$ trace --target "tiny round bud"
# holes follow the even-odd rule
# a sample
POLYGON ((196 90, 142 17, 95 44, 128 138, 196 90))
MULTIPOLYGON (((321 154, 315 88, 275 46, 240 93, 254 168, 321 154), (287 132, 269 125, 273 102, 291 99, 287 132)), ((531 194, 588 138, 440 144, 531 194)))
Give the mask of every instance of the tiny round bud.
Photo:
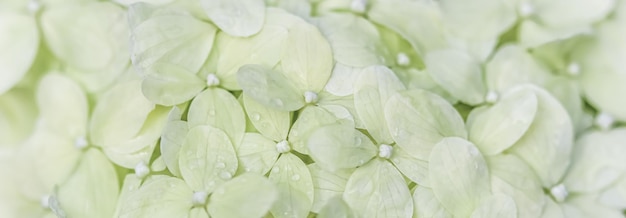
POLYGON ((568 192, 566 188, 563 184, 560 184, 555 186, 550 189, 550 193, 556 202, 563 202, 567 197, 568 196, 568 192))
POLYGON ((389 145, 385 144, 381 144, 379 147, 379 151, 378 156, 385 159, 389 159, 391 156, 393 151, 393 147, 389 145))
POLYGON ((485 102, 490 103, 488 104, 492 104, 498 101, 499 97, 497 93, 493 91, 489 91, 486 95, 485 98, 485 102))
POLYGON ((364 13, 366 10, 367 1, 365 0, 352 0, 350 7, 353 12, 360 13, 364 13))
POLYGON ((575 76, 580 74, 580 65, 578 63, 572 62, 567 67, 567 71, 570 75, 575 76))
POLYGON ((535 12, 535 8, 534 7, 531 3, 527 2, 524 2, 520 5, 519 10, 519 14, 523 17, 527 17, 534 13, 535 12))
POLYGON ((286 140, 282 140, 284 141, 281 141, 276 144, 276 148, 279 153, 285 153, 290 151, 291 149, 288 141, 286 140))
POLYGON ((134 169, 135 171, 136 176, 139 178, 143 178, 149 174, 150 172, 150 170, 146 164, 142 161, 136 165, 134 169))
POLYGON ((410 59, 407 54, 400 52, 402 53, 398 53, 396 59, 397 64, 401 66, 408 66, 410 63, 410 59))
POLYGON ((208 88, 209 87, 218 86, 220 83, 220 81, 218 77, 214 74, 208 74, 206 78, 208 88))
POLYGON ((81 137, 77 137, 74 141, 74 145, 77 149, 81 150, 87 147, 88 146, 88 142, 84 136, 79 136, 81 137))
POLYGON ((310 91, 307 91, 305 92, 304 93, 305 102, 307 103, 316 103, 318 100, 318 96, 316 92, 310 91))
POLYGON ((601 129, 604 130, 609 130, 613 125, 615 121, 613 117, 610 114, 603 112, 599 114, 598 114, 595 119, 595 125, 601 129))
POLYGON ((200 192, 194 192, 192 198, 192 204, 195 206, 203 206, 206 204, 207 196, 208 198, 208 193, 203 191, 198 191, 200 192))

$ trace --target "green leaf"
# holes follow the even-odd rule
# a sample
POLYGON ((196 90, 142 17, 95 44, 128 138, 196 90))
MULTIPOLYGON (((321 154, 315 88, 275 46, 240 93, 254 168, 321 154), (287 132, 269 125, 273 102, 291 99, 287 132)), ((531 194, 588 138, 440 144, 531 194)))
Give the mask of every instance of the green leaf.
POLYGON ((275 185, 266 178, 260 175, 248 173, 236 177, 218 188, 211 196, 210 203, 207 209, 212 216, 217 217, 247 218, 250 217, 261 217, 269 212, 272 205, 278 198, 278 192, 275 185))
POLYGON ((0 40, 0 65, 0 78, 2 78, 0 85, 0 95, 6 92, 19 82, 29 70, 35 59, 39 46, 39 35, 35 19, 26 15, 8 12, 3 11, 0 15, 0 32, 7 33, 11 33, 3 36, 0 40))
POLYGON ((187 184, 195 191, 203 191, 209 193, 213 192, 219 186, 232 178, 236 171, 238 166, 237 158, 233 147, 228 137, 224 131, 210 126, 198 126, 190 129, 184 142, 180 150, 179 163, 181 174, 187 184))
POLYGON ((373 144, 369 138, 359 131, 348 125, 334 124, 330 124, 319 128, 311 134, 307 144, 309 149, 311 158, 322 168, 331 171, 344 170, 358 167, 365 164, 377 155, 378 151, 377 147, 373 144))
POLYGON ((305 104, 303 95, 296 86, 281 73, 261 65, 246 65, 241 67, 237 73, 237 79, 244 93, 264 106, 283 111, 294 111, 300 109, 305 104))
POLYGON ((327 204, 320 210, 317 217, 324 218, 350 218, 354 217, 353 213, 346 204, 343 200, 340 195, 329 200, 327 204))
POLYGON ((486 163, 479 151, 472 143, 461 138, 455 137, 449 137, 442 140, 432 150, 429 161, 429 175, 433 192, 444 208, 455 216, 462 217, 468 217, 480 203, 481 200, 487 197, 491 194, 491 189, 489 173, 486 163))
POLYGON ((89 109, 86 94, 79 85, 69 78, 57 73, 54 73, 45 75, 41 80, 37 92, 37 104, 40 109, 41 117, 47 127, 53 132, 70 139, 81 137, 85 137, 87 130, 87 124, 89 109))
POLYGON ((90 123, 90 132, 91 142, 96 145, 104 147, 113 146, 130 139, 137 134, 140 130, 151 111, 155 108, 155 105, 145 98, 141 92, 141 81, 137 80, 119 83, 110 89, 100 98, 93 111, 90 123))
POLYGON ((532 90, 525 88, 525 86, 518 86, 503 93, 501 99, 492 106, 479 111, 476 115, 474 111, 469 115, 474 117, 470 123, 468 118, 469 140, 476 144, 483 154, 488 155, 495 155, 507 149, 522 137, 533 121, 537 110, 537 98, 532 90))
POLYGON ((232 94, 222 89, 216 88, 209 88, 197 95, 191 103, 188 114, 188 123, 190 128, 201 125, 209 125, 223 130, 229 137, 231 143, 236 145, 240 143, 245 131, 245 116, 242 107, 232 94))
POLYGON ((419 90, 412 90, 399 93, 391 97, 387 103, 384 113, 392 136, 398 146, 415 158, 422 160, 428 160, 431 150, 442 138, 454 136, 464 138, 468 137, 464 125, 463 120, 456 110, 447 101, 440 97, 427 91, 419 90))
POLYGON ((97 149, 88 149, 84 154, 74 173, 58 189, 58 199, 61 207, 68 217, 111 217, 115 211, 117 203, 119 191, 119 186, 116 172, 112 163, 97 149))
POLYGON ((265 18, 265 6, 264 1, 260 0, 200 0, 201 3, 206 13, 213 23, 226 33, 233 36, 242 37, 247 37, 255 34, 259 32, 263 26, 263 22, 265 18))
POLYGON ((402 83, 391 70, 383 66, 371 66, 363 70, 355 86, 354 103, 358 116, 377 143, 385 143, 390 144, 394 142, 387 126, 387 122, 383 116, 379 116, 384 113, 382 112, 389 98, 399 91, 405 89, 402 83))
POLYGON ((181 176, 179 165, 179 155, 180 149, 184 142, 189 129, 187 122, 180 120, 169 120, 163 130, 161 137, 160 146, 160 150, 164 161, 168 169, 173 175, 177 176, 181 176))
POLYGON ((286 111, 281 111, 271 108, 265 106, 259 103, 245 94, 242 94, 244 108, 251 122, 258 131, 265 136, 275 141, 280 141, 286 139, 288 134, 291 122, 290 117, 290 113, 286 111))
POLYGON ((279 158, 270 172, 269 179, 277 185, 279 195, 278 199, 271 208, 272 215, 277 218, 290 217, 306 217, 311 209, 314 197, 313 198, 314 190, 311 175, 305 164, 296 156, 290 153, 284 153, 279 158))
POLYGON ((413 195, 414 207, 414 212, 413 217, 422 218, 422 217, 441 218, 452 218, 453 216, 445 210, 439 201, 434 194, 432 190, 426 187, 422 186, 417 186, 414 191, 413 195))
POLYGON ((348 170, 342 170, 333 172, 325 170, 320 167, 318 163, 314 163, 307 166, 311 174, 314 187, 314 201, 312 206, 311 211, 319 214, 321 211, 330 209, 324 209, 330 207, 334 208, 333 205, 337 201, 333 198, 341 197, 345 189, 346 184, 349 178, 353 171, 352 169, 348 170))
POLYGON ((502 194, 495 194, 483 200, 480 205, 474 211, 471 215, 471 218, 517 218, 517 208, 514 200, 510 197, 506 195, 502 194))
POLYGON ((257 133, 245 133, 242 142, 239 146, 236 146, 236 151, 239 162, 239 166, 238 173, 249 172, 253 172, 264 175, 270 170, 278 158, 279 154, 276 148, 276 142, 257 133))
POLYGON ((148 99, 156 104, 171 106, 182 103, 191 99, 203 90, 207 86, 206 82, 198 77, 194 73, 187 71, 182 67, 169 63, 156 62, 150 68, 152 73, 147 75, 142 84, 142 92, 146 97, 148 99))
POLYGON ((573 127, 567 112, 555 98, 543 89, 531 85, 527 86, 534 91, 538 101, 538 106, 534 121, 521 139, 516 142, 509 150, 523 159, 537 174, 544 187, 551 187, 561 180, 570 163, 570 158, 573 141, 573 127))
POLYGON ((431 52, 426 55, 424 60, 428 71, 436 83, 437 83, 448 92, 461 101, 470 105, 476 105, 483 102, 486 91, 483 81, 482 70, 478 61, 465 52, 457 50, 450 49, 431 52))
POLYGON ((418 159, 412 156, 401 148, 398 146, 394 148, 393 153, 390 160, 394 165, 403 175, 411 180, 421 186, 430 187, 430 182, 428 170, 428 162, 423 160, 418 159))
POLYGON ((136 69, 142 74, 146 75, 152 73, 149 69, 156 63, 168 63, 179 67, 185 70, 186 72, 197 73, 200 69, 211 51, 217 28, 210 24, 200 21, 184 11, 168 10, 155 8, 145 3, 132 4, 129 10, 129 16, 131 32, 131 59, 136 69))
POLYGON ((305 107, 301 112, 296 120, 292 126, 288 138, 290 143, 293 149, 301 153, 305 154, 309 154, 309 148, 307 144, 311 137, 311 134, 318 129, 323 126, 331 124, 338 123, 339 119, 334 115, 327 110, 321 107, 305 107))
POLYGON ((192 200, 193 192, 184 181, 177 178, 163 176, 145 183, 135 192, 130 196, 122 206, 120 218, 150 217, 159 218, 184 217, 191 212, 189 210, 193 207, 192 200))
POLYGON ((411 217, 413 213, 413 203, 409 189, 402 175, 387 161, 377 158, 358 168, 350 177, 346 186, 343 198, 358 218, 359 217, 411 217))

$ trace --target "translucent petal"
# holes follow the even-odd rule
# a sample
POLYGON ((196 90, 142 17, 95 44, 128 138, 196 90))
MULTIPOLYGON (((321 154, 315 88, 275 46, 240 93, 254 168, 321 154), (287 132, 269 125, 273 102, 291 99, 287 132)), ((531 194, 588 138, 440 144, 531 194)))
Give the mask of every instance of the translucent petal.
POLYGON ((117 203, 119 191, 119 186, 116 172, 112 163, 97 149, 88 149, 84 154, 74 173, 64 183, 58 187, 58 201, 68 217, 111 217, 115 211, 117 203))
POLYGON ((129 16, 131 31, 131 59, 136 69, 144 75, 152 73, 148 70, 154 63, 169 63, 180 67, 191 73, 197 73, 207 58, 212 48, 217 28, 210 24, 200 21, 184 11, 169 10, 160 10, 144 3, 132 4, 129 10, 129 16))
POLYGON ((208 193, 212 192, 221 184, 231 179, 237 170, 238 164, 237 158, 233 147, 225 132, 219 129, 209 126, 198 126, 190 129, 184 142, 180 150, 179 163, 181 174, 187 184, 195 191, 204 191, 208 193))
POLYGON ((444 208, 452 214, 459 217, 468 217, 480 203, 482 199, 487 197, 491 194, 491 190, 489 172, 485 161, 479 151, 472 143, 457 137, 450 137, 445 138, 434 147, 430 155, 429 164, 429 175, 433 192, 444 208))
POLYGON ((378 148, 373 144, 369 138, 359 131, 348 125, 334 124, 330 124, 319 128, 313 133, 308 141, 308 146, 311 158, 322 168, 331 171, 343 170, 357 167, 363 165, 376 156, 378 152, 378 148))
POLYGON ((541 46, 551 42, 555 42, 559 40, 563 40, 568 39, 575 36, 579 34, 589 33, 593 31, 590 25, 585 25, 564 26, 554 27, 549 27, 536 22, 532 20, 523 20, 519 27, 518 43, 524 47, 528 47, 532 48, 541 46))
POLYGON ((69 78, 57 73, 48 74, 41 79, 37 92, 37 102, 42 118, 51 131, 55 132, 61 136, 70 138, 77 137, 85 137, 87 130, 88 111, 89 113, 87 98, 81 87, 69 78))
POLYGON ((140 130, 149 114, 156 106, 145 98, 141 92, 141 81, 137 80, 130 81, 119 83, 110 89, 100 98, 93 111, 90 123, 90 139, 93 144, 105 147, 116 145, 135 136, 140 130), (134 102, 131 104, 128 102, 134 102))
POLYGON ((529 164, 529 165, 537 174, 544 187, 551 187, 561 180, 566 170, 570 163, 570 157, 573 140, 573 127, 567 112, 556 99, 544 90, 534 86, 528 86, 534 90, 538 103, 538 108, 533 122, 522 138, 515 143, 509 150, 519 156, 529 164))
POLYGON ((552 1, 533 1, 537 4, 533 4, 533 5, 538 13, 536 15, 540 22, 550 27, 571 26, 580 25, 578 26, 589 25, 605 18, 610 11, 614 8, 615 1, 611 0, 586 1, 584 0, 554 0, 552 1))
POLYGON ((240 37, 247 37, 256 34, 261 30, 265 16, 265 6, 264 1, 260 0, 200 0, 201 3, 206 13, 213 23, 218 26, 221 30, 230 35, 240 37))
POLYGON ((354 94, 354 86, 362 70, 361 68, 351 67, 343 64, 339 62, 337 62, 334 67, 330 77, 324 89, 326 91, 334 95, 341 96, 346 96, 354 94))
POLYGON ((0 13, 0 32, 12 34, 4 34, 0 39, 0 49, 3 53, 0 53, 0 78, 2 78, 0 85, 0 94, 4 93, 10 89, 20 81, 30 68, 35 59, 39 46, 39 35, 36 24, 34 19, 28 16, 15 13, 5 12, 0 13))
POLYGON ((210 218, 210 217, 205 208, 201 207, 193 207, 189 212, 188 218, 210 218))
POLYGON ((452 218, 452 215, 445 210, 439 201, 435 196, 432 190, 423 186, 417 186, 414 191, 413 195, 414 209, 414 213, 413 217, 422 218, 430 217, 433 218, 452 218))
POLYGON ((314 190, 310 172, 305 164, 296 156, 290 153, 284 153, 279 158, 270 172, 269 179, 275 183, 278 187, 279 197, 272 207, 271 210, 272 215, 277 218, 290 217, 306 217, 312 207, 314 190))
POLYGON ((428 160, 432 149, 442 138, 455 136, 463 138, 467 138, 467 133, 464 126, 463 120, 456 110, 444 99, 436 95, 426 91, 420 90, 410 90, 396 95, 390 98, 385 108, 385 116, 394 140, 401 148, 412 156, 421 160, 428 160))
POLYGON ((354 217, 353 213, 342 199, 340 195, 336 196, 329 200, 329 201, 319 212, 317 217, 324 218, 350 218, 354 217))
POLYGON ((376 141, 378 143, 385 143, 390 144, 394 142, 387 126, 387 122, 383 116, 379 116, 384 113, 382 112, 389 98, 399 91, 404 90, 404 86, 391 70, 383 66, 371 66, 363 70, 355 85, 354 104, 359 117, 368 131, 376 141))
POLYGON ((206 82, 198 77, 193 73, 187 71, 180 66, 168 63, 161 63, 157 62, 150 67, 151 74, 147 75, 142 84, 142 92, 146 97, 148 99, 156 104, 170 106, 182 103, 189 100, 202 91, 206 86, 206 82))
POLYGON ((471 105, 475 105, 483 102, 486 93, 485 86, 483 82, 482 71, 479 62, 463 51, 448 49, 428 53, 424 60, 427 67, 427 70, 434 80, 444 89, 464 103, 471 105))
POLYGON ((530 83, 543 84, 549 74, 546 68, 542 66, 524 49, 518 46, 512 45, 505 45, 498 50, 494 55, 492 59, 487 62, 485 70, 485 81, 488 89, 492 91, 503 92, 507 89, 520 84, 530 83))
POLYGON ((540 217, 541 218, 564 218, 566 217, 563 212, 561 205, 557 204, 556 202, 547 196, 545 196, 546 202, 543 208, 543 211, 540 217))
POLYGON ((120 189, 119 197, 117 201, 117 205, 113 217, 120 217, 120 214, 121 210, 124 206, 124 205, 127 201, 127 199, 134 195, 134 193, 138 190, 141 185, 141 179, 139 178, 134 174, 126 174, 126 175, 122 183, 122 187, 120 189))
POLYGON ((522 137, 533 121, 537 110, 537 98, 533 91, 520 86, 512 89, 503 94, 500 100, 490 107, 478 114, 469 116, 475 116, 472 123, 468 122, 469 140, 476 144, 483 154, 488 155, 495 155, 505 150, 511 146, 522 137))
POLYGON ((471 218, 517 218, 517 208, 514 200, 510 197, 506 195, 502 194, 495 194, 485 199, 484 199, 471 215, 471 218))
POLYGON ((333 198, 342 196, 346 184, 349 178, 353 171, 352 169, 348 170, 342 170, 333 172, 322 169, 316 162, 307 166, 311 174, 314 187, 314 200, 313 205, 311 209, 312 212, 318 213, 331 205, 336 202, 333 198))
POLYGON ((623 208, 613 208, 603 204, 597 201, 597 196, 594 194, 590 195, 583 195, 573 196, 568 199, 566 203, 561 205, 565 216, 569 218, 600 217, 613 218, 617 218, 624 217, 623 212, 623 208))
POLYGON ((372 65, 384 65, 384 57, 380 55, 384 50, 378 31, 372 23, 361 17, 353 14, 343 13, 329 13, 319 18, 319 22, 318 26, 330 44, 332 49, 334 59, 339 63, 346 66, 355 67, 366 67, 372 65))
POLYGON ((293 149, 301 153, 305 154, 309 154, 309 145, 307 145, 312 136, 313 132, 323 126, 331 124, 338 123, 339 119, 334 115, 325 109, 321 107, 305 107, 301 112, 296 120, 292 126, 288 137, 291 145, 293 149))
POLYGON ((409 189, 402 176, 389 162, 378 158, 369 162, 365 165, 357 169, 350 177, 346 186, 343 198, 358 218, 359 217, 411 217, 413 213, 413 203, 409 189))
POLYGON ((493 0, 484 0, 473 2, 454 0, 444 0, 439 2, 445 20, 452 32, 465 38, 474 39, 489 39, 496 38, 502 33, 513 25, 516 19, 515 7, 505 1, 493 0), (481 31, 475 31, 479 29, 481 31))
POLYGON ((403 175, 411 180, 421 186, 430 187, 430 182, 428 170, 428 162, 423 160, 418 159, 412 156, 400 147, 395 147, 392 156, 390 160, 394 165, 403 175))
POLYGON ((301 21, 289 29, 289 34, 286 43, 286 47, 283 51, 281 59, 281 64, 282 70, 287 78, 296 84, 296 87, 303 91, 311 91, 318 92, 322 90, 330 76, 333 65, 333 60, 330 45, 326 39, 316 27, 304 21, 301 21))
POLYGON ((250 217, 261 217, 269 212, 272 205, 278 198, 278 192, 276 186, 266 178, 260 175, 248 173, 236 177, 218 188, 211 196, 210 202, 207 209, 212 216, 217 217, 247 218, 250 217))
POLYGON ((532 169, 521 159, 514 155, 509 154, 503 155, 489 156, 487 160, 491 176, 491 188, 494 193, 502 193, 511 197, 516 203, 518 210, 518 216, 522 218, 531 218, 540 216, 545 201, 543 187, 532 169))
POLYGON ((283 22, 290 22, 299 18, 282 10, 273 8, 268 8, 264 26, 259 33, 248 38, 235 37, 222 33, 218 34, 217 44, 216 44, 219 54, 216 73, 222 80, 221 85, 228 89, 241 89, 237 82, 236 74, 239 68, 247 64, 258 64, 269 67, 274 67, 279 61, 288 36, 288 29, 283 22))
POLYGON ((34 97, 34 90, 30 89, 12 89, 12 90, 0 95, 0 122, 0 157, 4 149, 11 149, 26 139, 32 133, 38 118, 37 114, 39 113, 35 98, 34 97))
POLYGON ((257 133, 245 133, 242 142, 239 146, 236 146, 236 151, 239 162, 239 166, 238 173, 251 172, 259 173, 261 175, 265 175, 273 166, 277 159, 279 154, 276 148, 276 142, 257 133))
POLYGON ((261 104, 274 109, 286 111, 294 111, 300 109, 305 104, 303 95, 296 86, 281 73, 261 65, 246 65, 238 69, 237 77, 238 81, 245 94, 247 95, 261 104))
POLYGON ((171 121, 168 121, 164 128, 161 136, 160 147, 161 154, 166 165, 168 169, 172 174, 176 176, 180 176, 179 161, 179 155, 180 149, 184 141, 189 130, 187 122, 180 120, 175 120, 171 121))
POLYGON ((197 95, 191 103, 188 114, 188 123, 190 128, 201 125, 209 125, 223 130, 229 137, 231 143, 236 145, 240 143, 245 130, 245 116, 242 107, 231 93, 222 89, 216 88, 209 88, 197 95))
POLYGON ((185 182, 177 178, 163 176, 146 183, 130 196, 122 206, 120 214, 120 218, 150 217, 159 218, 186 217, 193 205, 192 200, 193 191, 189 188, 185 182))
POLYGON ((273 0, 275 1, 266 1, 267 4, 272 4, 268 2, 275 2, 275 5, 271 5, 273 6, 279 7, 289 12, 299 16, 302 17, 308 17, 311 15, 311 11, 312 3, 307 0, 277 0, 279 1, 273 0))
POLYGON ((265 106, 259 103, 245 94, 242 94, 243 98, 243 104, 245 108, 246 113, 250 119, 251 122, 258 131, 265 136, 275 141, 280 141, 286 139, 288 134, 291 122, 290 117, 290 113, 286 111, 281 111, 271 108, 265 106))

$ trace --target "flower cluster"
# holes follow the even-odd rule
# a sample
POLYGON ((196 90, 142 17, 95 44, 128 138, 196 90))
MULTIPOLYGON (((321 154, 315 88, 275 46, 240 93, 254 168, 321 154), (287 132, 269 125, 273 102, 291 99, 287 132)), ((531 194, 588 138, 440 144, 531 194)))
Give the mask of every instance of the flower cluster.
POLYGON ((538 218, 626 217, 626 97, 626 0, 305 0, 7 0, 0 4, 0 217, 207 218, 405 217, 538 218))

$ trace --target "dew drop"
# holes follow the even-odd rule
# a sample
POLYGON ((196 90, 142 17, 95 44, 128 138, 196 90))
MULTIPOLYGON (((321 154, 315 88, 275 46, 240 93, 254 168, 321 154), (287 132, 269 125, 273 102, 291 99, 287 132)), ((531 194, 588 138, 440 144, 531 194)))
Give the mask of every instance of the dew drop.
POLYGON ((228 172, 224 171, 222 172, 221 172, 219 176, 221 176, 219 177, 225 180, 232 178, 232 174, 228 172))
POLYGON ((300 176, 297 174, 295 174, 290 178, 294 181, 299 181, 300 180, 300 176))
POLYGON ((259 121, 261 117, 262 116, 258 113, 253 113, 250 115, 253 120, 255 121, 259 121))
POLYGON ((272 169, 272 173, 280 173, 280 168, 277 166, 276 166, 272 169))
POLYGON ((276 99, 272 99, 271 102, 276 105, 276 106, 281 107, 284 105, 283 101, 281 99, 275 98, 276 99))
POLYGON ((211 116, 215 116, 216 112, 214 109, 212 109, 208 111, 208 114, 211 116))
POLYGON ((218 169, 224 169, 226 167, 225 163, 221 162, 217 162, 215 167, 218 169))

